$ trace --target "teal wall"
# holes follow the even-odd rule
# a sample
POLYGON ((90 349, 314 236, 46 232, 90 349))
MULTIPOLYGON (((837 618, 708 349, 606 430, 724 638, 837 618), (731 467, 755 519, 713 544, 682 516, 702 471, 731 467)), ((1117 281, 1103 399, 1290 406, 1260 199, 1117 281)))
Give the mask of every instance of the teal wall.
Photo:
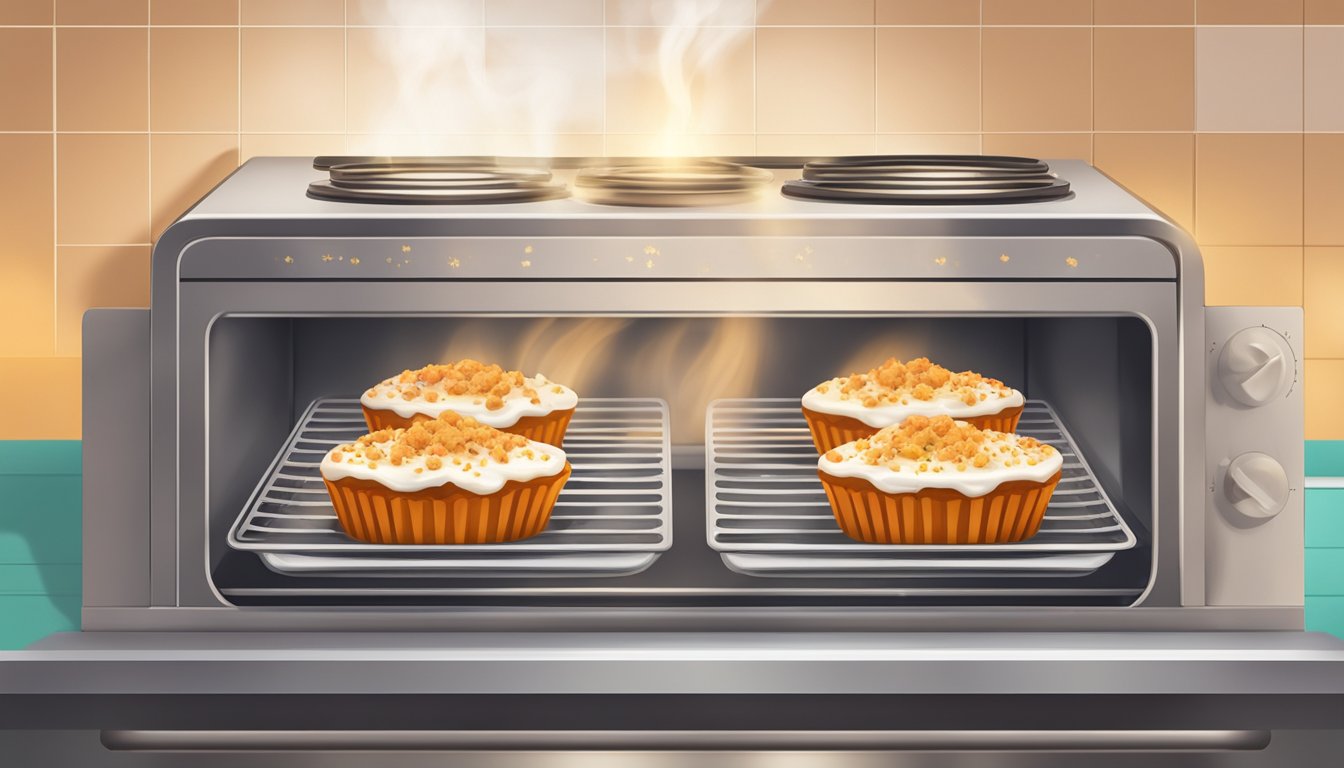
MULTIPOLYGON (((81 455, 78 441, 0 441, 0 649, 16 649, 54 632, 78 628, 81 584, 81 455)), ((1308 488, 1306 518, 1306 620, 1308 628, 1344 636, 1344 488, 1308 488)), ((1309 441, 1307 445, 1307 476, 1344 478, 1344 441, 1309 441)))
MULTIPOLYGON (((1307 629, 1329 632, 1344 638, 1344 482, 1340 488, 1307 488, 1306 495, 1305 607, 1307 629)), ((1306 450, 1308 486, 1312 477, 1329 477, 1344 481, 1344 441, 1308 441, 1306 450)))
POLYGON ((54 632, 78 628, 81 599, 81 458, 79 441, 0 441, 0 649, 16 649, 54 632))

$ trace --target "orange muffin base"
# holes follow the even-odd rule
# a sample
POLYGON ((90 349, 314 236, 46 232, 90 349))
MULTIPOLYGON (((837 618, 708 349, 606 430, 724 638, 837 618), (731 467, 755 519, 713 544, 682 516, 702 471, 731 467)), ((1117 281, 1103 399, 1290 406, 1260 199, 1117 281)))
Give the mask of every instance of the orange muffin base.
POLYGON ((514 541, 534 536, 545 528, 556 500, 571 473, 571 466, 567 463, 561 473, 524 482, 510 480, 495 494, 478 495, 449 484, 413 492, 398 492, 374 481, 355 478, 324 480, 341 526, 350 537, 360 541, 383 544, 478 544, 514 541))
POLYGON ((910 493, 890 494, 878 490, 870 483, 862 479, 836 477, 819 470, 819 475, 840 528, 849 537, 861 542, 879 544, 993 544, 1025 541, 1035 535, 1039 529, 1051 497, 1061 478, 1062 470, 1043 483, 1030 481, 1009 481, 1001 484, 983 497, 969 497, 953 489, 929 488, 910 493))
MULTIPOLYGON (((814 445, 819 454, 823 454, 846 443, 876 434, 882 428, 871 426, 855 418, 813 411, 803 407, 802 412, 808 424, 814 445)), ((980 429, 986 429, 1008 433, 1014 432, 1024 409, 1024 405, 1004 409, 997 413, 961 419, 980 429)))
MULTIPOLYGON (((560 447, 574 411, 572 407, 566 410, 559 410, 540 416, 522 417, 513 425, 497 428, 501 431, 519 435, 531 440, 560 447)), ((363 404, 361 407, 370 432, 386 429, 408 428, 416 423, 434 419, 424 414, 415 414, 409 418, 403 418, 393 411, 382 409, 371 409, 363 404)))

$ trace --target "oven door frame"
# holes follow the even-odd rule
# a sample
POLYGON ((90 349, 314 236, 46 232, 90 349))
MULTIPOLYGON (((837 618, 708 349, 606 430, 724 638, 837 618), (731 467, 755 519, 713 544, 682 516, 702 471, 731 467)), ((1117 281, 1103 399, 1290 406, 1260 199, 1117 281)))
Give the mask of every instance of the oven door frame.
MULTIPOLYGON (((209 334, 213 323, 223 315, 309 317, 338 316, 569 316, 708 317, 729 315, 784 316, 1132 316, 1145 322, 1152 338, 1154 552, 1149 588, 1136 604, 1160 609, 1179 606, 1183 567, 1180 552, 1183 520, 1181 493, 1182 439, 1202 441, 1202 431, 1189 435, 1155 426, 1180 422, 1184 400, 1176 282, 1168 280, 1081 282, 1047 281, 998 282, 874 280, 836 284, 823 281, 566 281, 411 281, 407 282, 319 281, 245 282, 203 280, 180 283, 175 356, 179 362, 172 419, 162 414, 164 398, 155 398, 156 428, 153 440, 177 440, 174 504, 153 504, 151 586, 154 604, 197 609, 227 608, 236 612, 237 629, 256 628, 249 609, 232 608, 211 584, 207 551, 209 334), (176 422, 177 435, 161 434, 157 426, 176 422), (360 307, 359 313, 331 311, 331 307, 360 307), (500 296, 508 296, 508 307, 500 307, 500 296)), ((532 608, 436 610, 408 623, 418 627, 462 627, 461 621, 483 621, 481 628, 506 626, 527 618, 532 608)), ((1007 611, 948 610, 946 628, 1006 626, 1007 611)), ((290 629, 327 626, 330 610, 284 609, 290 629)), ((357 621, 361 628, 407 627, 407 617, 380 609, 357 621)), ((1041 611, 1072 629, 1098 628, 1086 615, 1068 624, 1069 607, 1041 611)), ((592 609, 581 614, 621 626, 613 611, 592 609)), ((713 610, 700 609, 682 614, 683 620, 697 614, 721 625, 713 610)), ((533 614, 536 629, 554 628, 543 613, 533 614)), ((869 617, 880 624, 891 619, 874 609, 869 617)), ((727 609, 749 623, 752 613, 727 609)), ((676 609, 643 612, 676 616, 676 609)), ((155 487, 171 478, 155 473, 155 487)), ((259 620, 274 627, 274 615, 259 620)))

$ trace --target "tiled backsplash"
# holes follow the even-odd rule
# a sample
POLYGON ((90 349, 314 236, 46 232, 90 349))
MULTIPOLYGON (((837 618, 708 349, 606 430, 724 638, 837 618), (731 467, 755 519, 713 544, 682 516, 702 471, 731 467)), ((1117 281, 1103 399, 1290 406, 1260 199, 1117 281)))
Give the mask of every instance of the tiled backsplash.
MULTIPOLYGON (((1210 304, 1298 304, 1306 306, 1308 438, 1344 439, 1344 404, 1325 384, 1344 374, 1344 88, 1344 0, 632 0, 4 0, 0 7, 0 157, 5 158, 0 215, 0 395, 7 402, 33 376, 77 402, 80 315, 88 306, 145 305, 151 243, 167 223, 244 159, 265 154, 371 153, 632 154, 675 150, 714 154, 945 152, 1015 153, 1089 159, 1194 232, 1206 253, 1210 304), (685 78, 684 89, 664 87, 666 71, 685 78)), ((78 437, 78 411, 39 412, 0 413, 0 439, 78 437)))

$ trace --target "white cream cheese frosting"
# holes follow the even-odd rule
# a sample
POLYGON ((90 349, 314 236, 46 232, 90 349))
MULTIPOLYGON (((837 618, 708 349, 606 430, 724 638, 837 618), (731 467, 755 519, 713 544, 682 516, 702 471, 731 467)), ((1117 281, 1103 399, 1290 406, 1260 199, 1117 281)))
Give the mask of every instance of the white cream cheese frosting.
POLYGON ((944 415, 960 419, 996 414, 1006 409, 1022 406, 1025 400, 1022 393, 997 380, 969 371, 955 373, 922 357, 903 363, 892 358, 866 373, 834 378, 818 385, 803 395, 801 405, 809 411, 853 418, 869 426, 880 428, 896 424, 913 415, 929 416, 944 415))
POLYGON ((508 481, 525 482, 562 473, 566 464, 565 453, 558 448, 499 431, 449 411, 430 421, 418 423, 408 429, 382 430, 364 436, 357 442, 338 446, 324 456, 320 466, 321 476, 330 481, 351 478, 374 481, 392 490, 408 493, 451 484, 473 494, 486 495, 500 491, 508 481))
POLYGON ((522 418, 548 415, 553 412, 574 409, 579 398, 574 391, 539 374, 528 377, 517 371, 507 371, 496 365, 487 365, 471 359, 442 365, 429 365, 414 371, 406 370, 371 387, 361 397, 361 405, 372 410, 388 410, 407 420, 418 414, 434 418, 449 411, 476 418, 480 423, 497 428, 513 427, 522 418))
POLYGON ((1045 482, 1062 469, 1063 459, 1059 451, 1032 438, 976 428, 965 422, 953 420, 946 416, 927 418, 917 415, 901 424, 883 429, 871 437, 844 444, 820 457, 817 469, 833 477, 861 479, 888 494, 911 493, 931 488, 950 489, 969 497, 983 497, 1005 482, 1018 481, 1045 482))

